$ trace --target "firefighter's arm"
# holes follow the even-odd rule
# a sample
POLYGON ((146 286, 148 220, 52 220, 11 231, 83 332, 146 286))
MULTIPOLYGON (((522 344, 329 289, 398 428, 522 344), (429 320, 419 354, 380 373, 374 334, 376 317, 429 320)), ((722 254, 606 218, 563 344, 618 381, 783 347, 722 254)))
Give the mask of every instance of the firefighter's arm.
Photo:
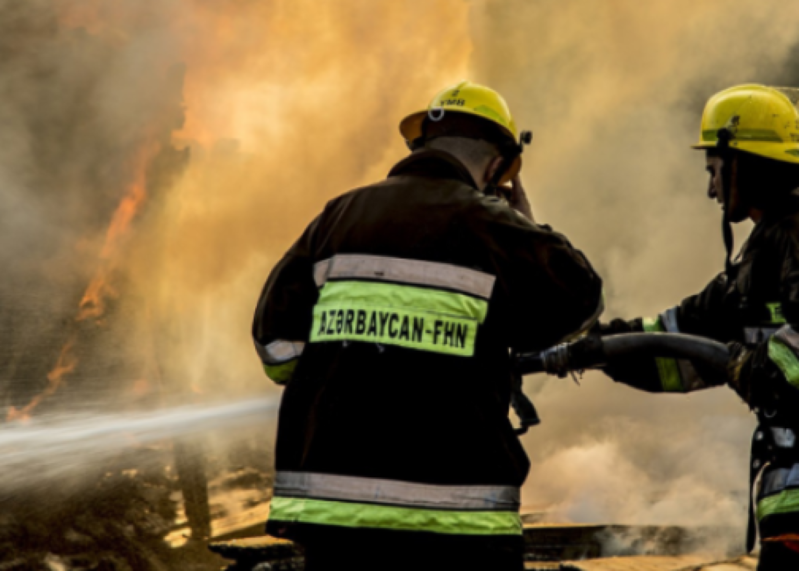
MULTIPOLYGON (((727 276, 720 274, 699 294, 686 298, 680 305, 665 311, 653 318, 639 318, 627 322, 619 319, 598 326, 598 332, 603 336, 623 333, 652 332, 685 333, 717 339, 723 338, 723 302, 727 276)), ((669 358, 628 358, 624 362, 609 364, 603 371, 614 380, 648 392, 673 392, 682 393, 695 391, 723 384, 725 379, 712 371, 686 360, 669 358)))
POLYGON ((513 301, 512 337, 511 342, 514 348, 521 351, 539 349, 570 340, 586 332, 595 324, 604 308, 602 292, 602 281, 583 254, 572 246, 565 237, 544 226, 537 226, 517 241, 516 259, 518 263, 514 264, 511 294, 513 301))
POLYGON ((291 379, 304 349, 311 326, 313 305, 317 302, 318 294, 313 275, 312 243, 319 221, 318 217, 272 270, 260 296, 255 314, 252 331, 256 349, 267 375, 277 384, 285 384, 291 379))
MULTIPOLYGON (((628 385, 635 388, 649 392, 661 392, 665 391, 660 373, 660 369, 655 359, 634 357, 621 362, 610 364, 604 367, 603 371, 614 380, 628 385)), ((608 323, 598 323, 593 332, 602 336, 627 333, 639 333, 644 331, 642 318, 629 321, 620 319, 615 319, 608 323)))
POLYGON ((799 247, 793 231, 783 235, 779 248, 783 256, 780 289, 780 314, 776 320, 784 323, 769 339, 755 345, 730 344, 731 356, 728 372, 730 386, 751 406, 775 411, 783 409, 794 415, 799 411, 799 247))

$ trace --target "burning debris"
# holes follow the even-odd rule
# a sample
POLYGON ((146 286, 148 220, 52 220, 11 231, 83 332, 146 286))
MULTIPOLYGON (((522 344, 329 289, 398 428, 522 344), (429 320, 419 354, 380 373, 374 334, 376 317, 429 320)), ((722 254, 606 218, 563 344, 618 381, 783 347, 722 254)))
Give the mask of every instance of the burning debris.
MULTIPOLYGON (((715 529, 645 526, 617 526, 567 524, 527 524, 524 528, 525 550, 525 570, 530 571, 753 571, 757 564, 757 559, 729 554, 701 554, 708 538, 730 530, 715 529)), ((303 550, 291 542, 270 537, 252 537, 244 539, 212 543, 211 550, 232 562, 225 571, 302 571, 304 564, 303 550)), ((353 556, 357 556, 359 545, 352 544, 353 556)))
POLYGON ((4 498, 4 508, 0 518, 0 550, 3 571, 61 570, 156 571, 171 568, 202 570, 219 568, 203 553, 205 545, 188 543, 182 550, 173 550, 163 539, 175 526, 177 504, 171 498, 179 487, 174 474, 166 468, 168 460, 163 450, 142 449, 95 470, 92 484, 82 477, 79 484, 67 485, 64 491, 48 489, 46 504, 35 496, 19 495, 4 498))
POLYGON ((4 460, 0 494, 3 512, 0 516, 0 564, 15 563, 10 569, 38 569, 47 558, 60 557, 65 569, 143 570, 173 568, 217 569, 215 560, 205 553, 205 541, 212 536, 220 537, 262 524, 271 488, 268 445, 261 440, 262 432, 249 429, 274 412, 275 404, 267 400, 251 400, 210 407, 182 407, 145 414, 62 418, 43 422, 34 416, 30 422, 0 429, 0 455, 4 460), (220 447, 212 439, 200 448, 197 438, 211 425, 215 427, 216 440, 235 432, 235 438, 225 437, 220 447), (84 566, 86 560, 96 566, 84 566))

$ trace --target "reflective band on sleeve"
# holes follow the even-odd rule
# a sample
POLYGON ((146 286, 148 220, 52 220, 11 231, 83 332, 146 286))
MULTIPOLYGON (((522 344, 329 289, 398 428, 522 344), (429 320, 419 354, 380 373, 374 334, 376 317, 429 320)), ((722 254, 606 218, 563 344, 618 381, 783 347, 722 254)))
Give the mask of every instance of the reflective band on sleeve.
POLYGON ((661 322, 660 317, 654 318, 647 317, 642 319, 643 327, 645 332, 664 332, 665 330, 661 322))
MULTIPOLYGON (((770 429, 774 443, 777 447, 784 448, 792 448, 796 446, 797 440, 796 432, 790 428, 776 427, 772 426, 770 429)), ((793 466, 796 471, 796 485, 799 486, 799 463, 793 466)))
POLYGON ((795 352, 799 353, 799 333, 794 330, 790 325, 784 325, 775 332, 774 336, 795 352))
POLYGON ((680 331, 678 323, 677 314, 677 308, 673 307, 660 314, 660 319, 663 326, 663 330, 670 333, 679 333, 680 331))
MULTIPOLYGON (((280 364, 298 358, 303 352, 305 343, 297 341, 276 340, 263 347, 258 351, 264 364, 280 364)), ((256 340, 256 348, 261 348, 256 340)))
POLYGON ((275 495, 283 497, 309 498, 350 501, 407 507, 452 510, 518 511, 520 502, 519 488, 510 486, 466 485, 455 486, 433 485, 401 481, 317 473, 279 471, 276 475, 274 487, 275 495))
POLYGON ((770 515, 792 513, 799 513, 799 489, 786 489, 775 495, 765 497, 759 500, 757 506, 757 516, 759 521, 770 515))
POLYGON ((759 496, 761 497, 768 496, 780 493, 787 488, 799 488, 799 464, 794 464, 792 468, 768 468, 763 475, 759 496))
POLYGON ((328 280, 345 279, 366 279, 372 281, 383 281, 443 288, 489 299, 491 296, 496 277, 484 272, 450 264, 399 258, 368 255, 341 254, 319 262, 314 267, 314 278, 318 287, 322 287, 328 280))
POLYGON ((328 277, 329 271, 330 266, 333 258, 329 258, 318 262, 314 264, 313 270, 314 280, 318 288, 321 288, 326 282, 328 277))
POLYGON ((786 320, 783 313, 781 303, 776 302, 774 303, 767 303, 766 306, 769 312, 771 319, 771 323, 776 324, 785 324, 786 320))
POLYGON ((395 345, 413 349, 463 356, 473 356, 478 327, 484 320, 488 310, 488 301, 457 293, 394 284, 353 281, 326 282, 321 291, 319 300, 313 311, 313 321, 310 342, 318 342, 347 340, 395 345))
POLYGON ((264 369, 268 377, 278 384, 284 384, 291 379, 298 362, 298 360, 296 359, 286 363, 275 365, 264 365, 264 369))
MULTIPOLYGON (((662 388, 664 392, 684 392, 684 389, 678 364, 676 360, 672 358, 656 358, 655 360, 661 383, 662 388)), ((643 323, 644 331, 649 332, 664 332, 664 328, 661 317, 655 319, 651 318, 644 318, 643 323)))
POLYGON ((522 528, 519 514, 514 512, 450 511, 401 507, 299 498, 287 498, 276 496, 271 500, 269 521, 292 522, 347 527, 426 532, 459 535, 487 536, 506 535, 521 536, 522 528))
MULTIPOLYGON (((691 361, 684 359, 676 359, 676 363, 679 370, 680 384, 678 391, 689 392, 706 388, 710 386, 699 374, 696 370, 691 361)), ((673 333, 680 333, 681 331, 679 326, 677 313, 679 307, 672 307, 661 314, 660 318, 666 332, 673 333)))
POLYGON ((768 339, 775 334, 778 328, 774 327, 746 327, 744 330, 744 339, 746 343, 753 344, 762 342, 768 339))
POLYGON ((799 389, 799 360, 795 352, 787 345, 783 341, 780 337, 781 330, 769 339, 768 346, 768 356, 780 370, 787 381, 794 386, 799 389))

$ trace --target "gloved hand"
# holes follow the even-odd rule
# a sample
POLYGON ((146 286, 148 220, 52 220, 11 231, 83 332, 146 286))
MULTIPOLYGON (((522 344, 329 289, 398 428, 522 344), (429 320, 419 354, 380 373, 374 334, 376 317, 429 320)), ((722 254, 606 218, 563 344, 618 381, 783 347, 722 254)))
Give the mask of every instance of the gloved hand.
POLYGON ((726 344, 730 352, 727 368, 727 384, 751 407, 774 407, 775 387, 780 387, 784 378, 781 372, 768 356, 768 342, 762 343, 755 346, 749 346, 736 342, 726 344))
POLYGON ((778 410, 787 411, 787 415, 791 418, 795 418, 795 411, 799 409, 799 390, 786 379, 783 372, 772 360, 769 356, 769 343, 765 342, 752 346, 746 346, 736 342, 732 342, 727 345, 730 351, 727 369, 728 376, 727 383, 751 408, 774 411, 778 410))
POLYGON ((727 344, 730 354, 727 366, 727 383, 746 403, 750 402, 751 397, 750 390, 749 375, 742 373, 747 360, 751 355, 745 346, 738 342, 734 341, 727 344))
POLYGON ((569 373, 595 367, 604 363, 605 359, 603 343, 600 336, 592 333, 583 337, 572 343, 561 343, 534 355, 532 360, 524 363, 523 372, 540 371, 563 378, 569 373), (530 362, 535 363, 533 368, 529 368, 530 362))
POLYGON ((604 350, 604 345, 600 335, 592 332, 569 345, 569 354, 568 358, 570 370, 583 370, 591 368, 595 368, 606 363, 606 356, 604 350))
POLYGON ((525 190, 522 183, 519 175, 518 175, 512 179, 511 184, 507 197, 510 207, 515 209, 532 222, 535 222, 531 207, 525 190))

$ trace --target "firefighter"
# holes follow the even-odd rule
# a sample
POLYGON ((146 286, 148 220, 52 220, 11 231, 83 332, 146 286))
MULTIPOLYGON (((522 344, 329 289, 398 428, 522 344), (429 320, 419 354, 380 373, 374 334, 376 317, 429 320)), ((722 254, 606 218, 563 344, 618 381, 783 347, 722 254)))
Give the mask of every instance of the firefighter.
POLYGON ((690 297, 653 319, 617 320, 600 327, 602 334, 642 331, 662 331, 695 334, 728 343, 732 354, 726 378, 702 369, 687 361, 671 359, 633 359, 604 369, 613 379, 650 392, 689 392, 728 383, 752 409, 760 422, 752 441, 751 484, 755 489, 756 501, 750 508, 748 551, 753 548, 757 529, 761 539, 761 570, 799 569, 799 350, 799 112, 784 91, 759 85, 741 85, 724 90, 709 99, 703 113, 699 141, 693 148, 705 150, 709 179, 708 196, 722 204, 724 237, 727 250, 726 268, 700 293, 690 297), (737 261, 731 262, 732 236, 730 224, 750 219, 756 224, 737 261))
POLYGON ((601 281, 583 255, 560 234, 534 223, 518 174, 521 164, 521 138, 504 99, 490 88, 463 81, 436 94, 427 109, 404 118, 399 128, 412 152, 392 168, 385 180, 333 198, 271 272, 258 303, 253 328, 255 344, 268 376, 283 387, 276 446, 276 476, 267 532, 304 545, 307 569, 469 569, 522 570, 522 529, 518 512, 521 487, 530 464, 507 416, 513 378, 510 351, 543 348, 593 326, 601 310, 601 281))

